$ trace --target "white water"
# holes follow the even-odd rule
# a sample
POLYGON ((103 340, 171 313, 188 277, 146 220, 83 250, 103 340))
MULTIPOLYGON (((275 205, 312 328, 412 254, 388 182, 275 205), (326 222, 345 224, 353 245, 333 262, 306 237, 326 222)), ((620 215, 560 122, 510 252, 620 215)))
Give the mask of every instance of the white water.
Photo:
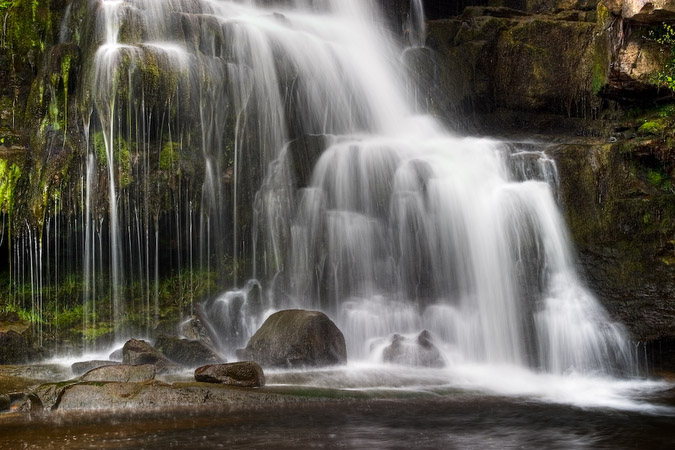
MULTIPOLYGON (((189 257, 177 263, 192 268, 193 227, 199 230, 198 260, 207 270, 226 253, 233 258, 234 281, 240 285, 248 274, 237 273, 240 243, 250 237, 240 235, 241 186, 255 172, 264 180, 255 202, 255 267, 253 276, 261 281, 262 293, 254 282, 214 297, 208 310, 228 331, 220 342, 230 354, 245 342, 271 311, 293 307, 323 310, 344 330, 350 360, 381 364, 381 352, 394 333, 414 335, 429 329, 450 370, 427 372, 450 378, 449 385, 478 386, 503 393, 556 398, 555 387, 547 393, 545 384, 561 385, 561 396, 573 396, 576 386, 560 380, 588 379, 591 387, 600 376, 632 373, 634 363, 624 328, 612 321, 577 276, 566 230, 556 202, 557 176, 553 162, 531 145, 509 145, 500 141, 452 136, 430 117, 419 114, 406 93, 411 81, 401 68, 401 49, 390 37, 371 1, 337 0, 278 2, 291 6, 262 8, 245 1, 172 0, 92 1, 100 37, 93 70, 85 74, 93 81, 92 110, 81 112, 87 125, 93 116, 104 138, 106 164, 93 149, 87 160, 86 198, 85 277, 91 309, 102 287, 99 268, 108 265, 115 321, 125 314, 121 288, 131 277, 139 281, 147 311, 158 300, 159 232, 155 210, 148 197, 125 188, 121 136, 131 148, 138 192, 164 189, 151 174, 147 149, 151 146, 150 129, 160 128, 161 141, 175 143, 181 152, 198 151, 204 156, 200 211, 194 214, 187 196, 175 200, 176 229, 190 230, 189 238, 176 231, 177 242, 190 247, 189 257), (306 135, 323 135, 325 146, 308 180, 298 180, 294 167, 304 157, 291 140, 306 135), (175 88, 153 108, 144 63, 151 58, 157 62, 160 81, 175 77, 175 88), (101 171, 108 173, 105 195, 109 212, 104 218, 95 213, 101 171), (509 367, 505 372, 524 381, 516 386, 486 375, 509 367), (227 230, 234 230, 230 253, 212 243, 227 230), (143 30, 137 38, 122 37, 125 24, 143 30), (221 179, 232 176, 232 192, 224 193, 221 179), (199 140, 190 133, 191 120, 198 122, 199 140)), ((412 1, 407 30, 410 46, 424 46, 424 23, 419 1, 412 1)), ((148 329, 157 321, 157 306, 146 320, 148 329)))

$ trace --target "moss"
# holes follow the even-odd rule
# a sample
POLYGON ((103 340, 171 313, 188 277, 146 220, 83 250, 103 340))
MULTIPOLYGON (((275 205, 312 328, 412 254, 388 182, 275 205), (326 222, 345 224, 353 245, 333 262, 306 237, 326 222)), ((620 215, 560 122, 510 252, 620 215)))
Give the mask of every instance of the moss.
POLYGON ((61 62, 61 75, 63 83, 64 113, 64 123, 67 130, 68 118, 68 92, 69 78, 71 69, 72 61, 71 55, 66 54, 62 57, 61 62))
MULTIPOLYGON (((122 136, 116 136, 113 142, 113 152, 115 159, 118 178, 119 186, 123 188, 128 186, 133 182, 131 154, 128 142, 122 136)), ((93 134, 92 139, 94 153, 101 167, 105 167, 108 163, 107 156, 107 149, 105 143, 105 138, 102 131, 93 134)))
POLYGON ((667 104, 665 105, 660 107, 658 113, 660 118, 670 118, 675 117, 675 104, 667 104))
POLYGON ((40 55, 45 49, 47 45, 53 43, 52 16, 50 9, 50 0, 14 0, 13 4, 9 10, 7 20, 8 27, 7 32, 9 44, 13 56, 36 67, 40 61, 40 55))
POLYGON ((658 135, 662 134, 665 128, 664 122, 656 121, 647 121, 641 125, 638 129, 638 134, 643 136, 650 135, 658 135))
POLYGON ((180 155, 178 151, 179 144, 175 142, 170 141, 165 143, 160 153, 159 161, 159 165, 160 169, 164 171, 175 170, 177 165, 179 161, 180 155))
POLYGON ((0 210, 2 213, 11 214, 13 207, 17 183, 21 175, 21 171, 18 165, 14 163, 10 165, 6 160, 0 158, 0 210))
MULTIPOLYGON (((609 44, 607 36, 604 34, 595 35, 594 42, 593 55, 592 59, 593 67, 591 83, 591 90, 593 94, 598 95, 607 83, 611 61, 611 53, 609 50, 609 44)), ((603 3, 599 3, 599 9, 601 4, 603 3)))

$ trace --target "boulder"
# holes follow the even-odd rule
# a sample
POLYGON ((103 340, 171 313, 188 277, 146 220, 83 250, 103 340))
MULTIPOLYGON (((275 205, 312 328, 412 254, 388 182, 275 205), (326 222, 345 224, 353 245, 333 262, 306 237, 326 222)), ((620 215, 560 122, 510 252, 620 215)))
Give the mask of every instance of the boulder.
POLYGON ((9 312, 0 314, 0 364, 19 364, 28 362, 36 357, 36 351, 33 347, 32 335, 30 322, 22 319, 15 312, 9 312))
POLYGON ((265 367, 317 367, 347 363, 346 347, 343 334, 331 320, 323 313, 316 311, 294 310, 284 310, 271 315, 251 338, 244 350, 238 352, 238 357, 253 360, 265 367))
POLYGON ((122 363, 128 365, 153 364, 160 370, 176 366, 169 359, 144 340, 130 339, 125 344, 123 348, 123 356, 122 363))
POLYGON ((121 362, 123 359, 123 348, 121 348, 114 350, 109 356, 109 360, 121 362))
POLYGON ((156 370, 154 364, 128 365, 119 365, 105 366, 92 369, 81 377, 81 381, 120 382, 140 382, 149 381, 154 379, 156 370))
POLYGON ((213 340, 207 327, 197 315, 196 315, 179 325, 179 333, 185 338, 191 340, 200 341, 210 348, 215 348, 213 340))
POLYGON ((174 336, 160 335, 155 343, 155 348, 161 352, 172 361, 183 366, 192 367, 213 363, 224 362, 225 360, 212 349, 207 347, 203 342, 195 340, 181 339, 174 336))
POLYGON ((196 369, 194 375, 197 382, 218 383, 235 386, 246 387, 260 387, 265 385, 265 377, 262 369, 257 363, 250 361, 223 364, 207 365, 196 369))
POLYGON ((413 366, 430 367, 440 368, 446 365, 437 347, 433 344, 431 333, 424 330, 414 340, 397 334, 393 336, 391 344, 383 350, 383 361, 390 363, 413 366))
POLYGON ((90 361, 77 362, 71 365, 71 369, 74 374, 78 376, 87 372, 93 369, 105 366, 117 365, 120 364, 118 361, 102 360, 92 360, 90 361))

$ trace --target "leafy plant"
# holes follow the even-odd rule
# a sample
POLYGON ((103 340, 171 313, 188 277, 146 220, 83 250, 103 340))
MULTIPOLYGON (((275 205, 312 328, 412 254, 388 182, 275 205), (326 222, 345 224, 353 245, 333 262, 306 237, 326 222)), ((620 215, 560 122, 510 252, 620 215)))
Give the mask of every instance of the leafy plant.
POLYGON ((661 70, 654 75, 654 80, 655 84, 662 86, 675 91, 675 28, 669 24, 664 23, 660 29, 653 29, 649 31, 647 39, 654 41, 670 51, 670 57, 661 70))

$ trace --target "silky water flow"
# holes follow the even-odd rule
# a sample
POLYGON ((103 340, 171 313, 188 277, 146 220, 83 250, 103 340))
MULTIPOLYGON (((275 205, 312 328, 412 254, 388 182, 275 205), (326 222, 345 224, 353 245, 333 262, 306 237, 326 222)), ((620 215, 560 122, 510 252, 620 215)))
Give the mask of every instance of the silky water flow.
MULTIPOLYGON (((485 388, 505 393, 539 395, 553 400, 568 399, 612 385, 604 401, 623 405, 622 393, 635 387, 626 377, 637 375, 634 352, 623 326, 614 322, 577 275, 567 230, 556 200, 557 172, 542 146, 452 135, 428 115, 418 113, 425 106, 402 62, 403 52, 424 46, 425 27, 421 1, 413 0, 405 26, 406 49, 390 34, 373 2, 358 0, 304 0, 270 2, 186 0, 91 1, 99 41, 92 68, 84 73, 97 88, 91 94, 91 110, 82 112, 86 124, 94 120, 102 133, 103 153, 93 149, 87 159, 85 209, 86 236, 84 270, 88 292, 95 297, 102 254, 108 259, 115 319, 126 308, 117 288, 132 278, 139 279, 149 308, 155 298, 158 234, 147 197, 129 192, 123 135, 138 146, 149 146, 148 130, 158 127, 181 149, 188 148, 191 127, 198 130, 203 172, 199 212, 187 201, 176 201, 176 227, 189 237, 181 244, 195 246, 180 264, 211 264, 211 253, 220 251, 214 236, 231 229, 235 284, 242 287, 216 295, 204 304, 204 313, 214 322, 223 352, 234 354, 272 312, 290 308, 316 309, 327 313, 345 334, 350 362, 346 385, 371 386, 367 376, 353 373, 359 367, 382 367, 382 354, 396 333, 411 343, 425 329, 440 352, 445 369, 421 369, 416 382, 428 376, 432 383, 485 388), (148 78, 171 79, 171 91, 164 104, 170 120, 149 105, 148 78), (106 233, 93 209, 102 157, 108 171, 106 233), (244 203, 243 187, 254 172, 261 182, 250 205, 244 203), (239 228, 243 209, 252 210, 251 237, 239 228), (237 273, 237 259, 251 257, 252 273, 237 273), (239 241, 251 239, 253 256, 240 254, 239 241), (231 177, 232 193, 225 194, 219 180, 231 177), (148 75, 149 59, 160 69, 148 75)), ((141 177, 150 171, 151 161, 136 161, 135 185, 158 183, 141 177)), ((335 382, 335 374, 325 376, 306 383, 335 382)))

